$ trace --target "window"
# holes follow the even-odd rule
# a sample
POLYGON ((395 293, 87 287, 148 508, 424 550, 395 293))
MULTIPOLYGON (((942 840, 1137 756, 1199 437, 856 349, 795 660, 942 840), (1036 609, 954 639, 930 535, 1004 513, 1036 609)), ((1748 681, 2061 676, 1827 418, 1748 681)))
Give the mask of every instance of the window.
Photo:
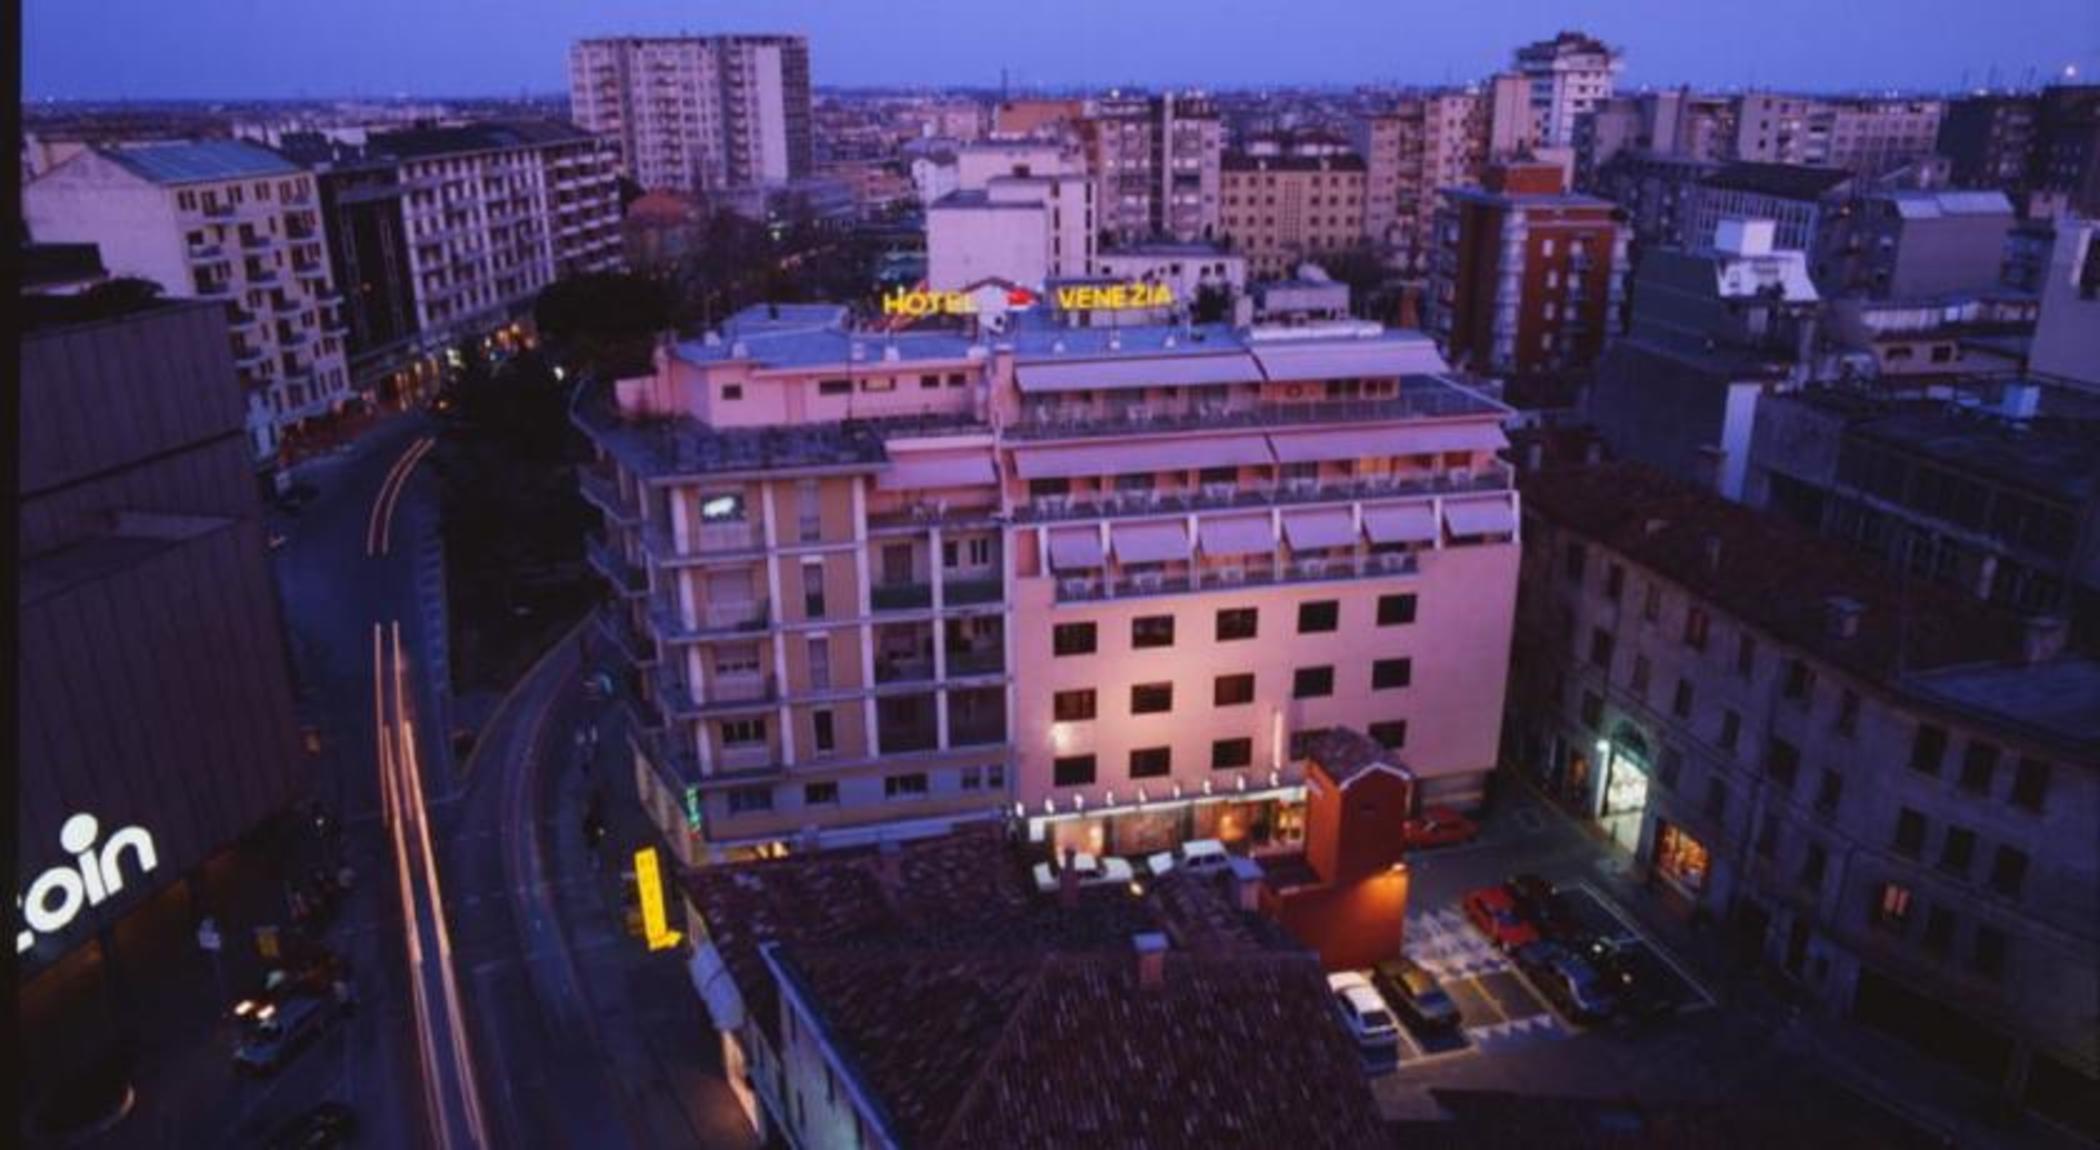
POLYGON ((1834 815, 1839 804, 1843 786, 1842 777, 1832 770, 1826 768, 1821 771, 1815 805, 1817 812, 1826 817, 1834 815))
POLYGON ((1175 622, 1173 615, 1139 617, 1132 619, 1132 646, 1139 649, 1169 647, 1174 644, 1175 622))
POLYGON ((928 792, 927 776, 923 771, 885 776, 884 782, 885 794, 886 799, 904 799, 925 797, 928 792))
POLYGON ((1782 692, 1784 698, 1805 703, 1811 698, 1815 677, 1814 672, 1805 661, 1795 658, 1788 661, 1782 692))
POLYGON ((1131 714, 1137 715, 1167 713, 1171 712, 1173 703, 1173 687, 1171 682, 1135 684, 1131 689, 1131 714))
POLYGON ((1091 654, 1096 651, 1096 625, 1090 622, 1058 624, 1053 627, 1053 654, 1057 657, 1091 654))
POLYGON ((1252 764, 1252 739, 1247 737, 1214 740, 1212 754, 1212 769, 1217 770, 1244 768, 1252 764))
POLYGON ((941 382, 938 374, 920 374, 920 385, 922 389, 939 389, 941 382))
POLYGON ((1965 828, 1950 826, 1946 830, 1938 867, 1944 872, 1961 877, 1967 877, 1975 846, 1975 835, 1973 831, 1965 828))
MULTIPOLYGON (((975 791, 984 789, 986 781, 986 767, 965 767, 959 772, 960 788, 964 791, 975 791)), ((994 785, 999 785, 995 780, 994 785)))
POLYGON ((1683 753, 1678 747, 1666 746, 1663 751, 1658 769, 1658 778, 1666 787, 1675 790, 1682 775, 1683 753))
POLYGON ((2000 749, 1994 744, 1980 740, 1972 740, 1966 748, 1958 784, 1963 790, 1980 795, 1988 795, 1993 777, 2000 755, 2000 749))
POLYGON ((745 518, 745 505, 744 496, 737 492, 702 495, 700 502, 700 517, 703 524, 742 522, 745 518))
POLYGON ((743 396, 743 388, 741 384, 725 384, 722 388, 722 399, 726 401, 742 400, 743 396))
MULTIPOLYGON (((2017 765, 2010 797, 2013 804, 2038 814, 2042 809, 2048 786, 2050 768, 2046 761, 2023 757, 2017 765)), ((2095 250, 2100 250, 2100 245, 2095 245, 2095 250)))
POLYGON ((1747 633, 1739 636, 1736 666, 1738 674, 1747 679, 1753 674, 1756 654, 1756 640, 1747 633))
POLYGON ((1662 591, 1660 585, 1652 582, 1647 585, 1645 590, 1642 614, 1644 619, 1648 621, 1655 621, 1659 619, 1662 597, 1662 591))
POLYGON ((1909 919, 1912 896, 1908 888, 1893 882, 1883 882, 1880 887, 1871 911, 1871 920, 1874 925, 1899 934, 1903 932, 1909 919))
POLYGON ((1255 639, 1258 631, 1258 611, 1254 608, 1219 609, 1216 616, 1216 640, 1222 642, 1255 639))
POLYGON ((1582 582, 1586 561, 1586 546, 1580 542, 1570 542, 1565 545, 1563 563, 1564 578, 1570 585, 1579 587, 1582 582))
POLYGON ((1777 812, 1768 811, 1762 818, 1755 846, 1756 853, 1761 857, 1770 860, 1776 855, 1778 847, 1779 819, 1777 812))
POLYGON ((1069 722, 1090 721, 1096 718, 1097 706, 1096 691, 1091 688, 1056 692, 1053 697, 1053 719, 1057 722, 1069 722))
POLYGON ((1412 593, 1381 595, 1377 604, 1377 626, 1381 627, 1412 624, 1416 618, 1416 595, 1412 593))
POLYGON ((1728 798, 1728 790, 1725 780, 1717 776, 1709 779, 1705 798, 1704 809, 1706 816, 1718 822, 1725 818, 1728 798))
POLYGON ((1819 889, 1827 869, 1827 850, 1819 843, 1811 842, 1806 847, 1799 877, 1801 885, 1813 889, 1819 889))
POLYGON ((1338 601, 1329 600, 1303 603, 1299 604, 1298 621, 1298 632, 1302 634, 1333 632, 1338 629, 1338 601))
POLYGON ((831 710, 818 710, 812 713, 812 720, 815 750, 820 753, 827 753, 833 751, 836 745, 834 716, 831 710))
POLYGON ((1224 707, 1248 704, 1253 701, 1255 692, 1255 677, 1253 672, 1219 676, 1214 681, 1214 706, 1224 707))
POLYGON ((837 782, 814 782, 804 786, 804 806, 815 806, 836 805, 839 800, 839 791, 837 782))
POLYGON ((1405 746, 1408 725, 1406 720, 1374 721, 1367 726, 1367 735, 1381 746, 1389 750, 1399 750, 1405 746))
POLYGON ((1058 757, 1053 760, 1053 786, 1060 787, 1089 786, 1096 781, 1096 759, 1093 754, 1058 757))
POLYGON ((1171 774, 1171 749, 1167 747, 1132 749, 1129 758, 1129 773, 1132 780, 1161 777, 1171 774))
POLYGON ((770 811, 773 807, 772 787, 767 786, 735 787, 726 792, 728 810, 731 815, 770 811))
POLYGON ((895 391, 896 381, 894 377, 864 377, 860 382, 860 390, 865 393, 890 392, 895 391))
POLYGON ((1614 643, 1614 637, 1604 627, 1593 628, 1590 645, 1589 658, 1591 664, 1608 670, 1611 665, 1614 643))
POLYGON ((1935 776, 1940 768, 1947 741, 1946 732, 1940 727, 1929 725, 1919 725, 1909 759, 1910 769, 1935 776))
POLYGON ((1585 691, 1582 696, 1580 704, 1580 714, 1583 725, 1593 731, 1599 731, 1602 727, 1602 713, 1603 701, 1597 693, 1585 691))
POLYGON ((1312 728, 1292 732, 1288 738, 1287 755, 1294 760, 1301 760, 1308 757, 1312 746, 1329 732, 1326 728, 1312 728))
POLYGON ((1799 766, 1799 753, 1797 748, 1787 740, 1773 737, 1766 748, 1765 771, 1782 792, 1791 794, 1799 766))
POLYGON ((1859 708, 1859 697, 1856 692, 1850 689, 1844 689, 1841 694, 1839 711, 1834 721, 1834 725, 1840 734, 1850 736, 1856 731, 1859 708))
POLYGON ((1334 674, 1332 665, 1296 669, 1294 674, 1293 697, 1298 699, 1332 696, 1334 688, 1334 674))
POLYGON ((825 379, 819 381, 818 390, 820 396, 850 395, 852 390, 851 380, 841 379, 825 379))
POLYGON ((1978 926, 1972 939, 1971 966, 1976 973, 1995 980, 2003 976, 2006 961, 2007 938, 2001 931, 1985 926, 1978 926))
POLYGON ((1921 852, 1926 834, 1926 820, 1922 814, 1910 808, 1902 808, 1899 812, 1892 848, 1906 857, 1917 858, 1921 852))
POLYGON ((966 380, 965 374, 960 372, 949 373, 946 378, 946 386, 953 388, 957 388, 965 386, 966 380))
POLYGON ((1738 744, 1741 726, 1740 714, 1731 708, 1723 710, 1719 739, 1719 746, 1728 750, 1735 750, 1738 744))
POLYGON ((1943 906, 1935 905, 1928 909, 1920 946, 1933 955, 1944 955, 1951 947, 1955 923, 1953 913, 1943 906))
POLYGON ((801 566, 805 605, 805 617, 812 619, 822 618, 826 613, 826 604, 823 561, 819 560, 805 560, 801 566))
POLYGON ((1687 613, 1683 637, 1685 644, 1697 650, 1706 650, 1710 625, 1709 618, 1703 609, 1696 607, 1689 607, 1687 613))
POLYGON ((1650 663, 1644 655, 1636 655, 1631 672, 1631 689, 1645 704, 1651 675, 1650 663))
POLYGON ((721 738, 724 745, 746 745, 763 743, 766 739, 766 721, 762 718, 749 718, 725 720, 720 724, 721 738))
POLYGON ((1671 711, 1676 718, 1686 719, 1690 717, 1693 706, 1693 688, 1688 678, 1680 677, 1674 691, 1671 711))

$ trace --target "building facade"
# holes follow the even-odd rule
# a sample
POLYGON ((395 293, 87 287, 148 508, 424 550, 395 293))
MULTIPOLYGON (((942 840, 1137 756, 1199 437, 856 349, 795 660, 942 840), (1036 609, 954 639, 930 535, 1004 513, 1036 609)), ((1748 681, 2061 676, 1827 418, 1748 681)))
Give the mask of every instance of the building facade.
POLYGON ((625 381, 578 412, 604 457, 584 486, 610 525, 593 556, 623 597, 611 631, 644 666, 637 768, 653 813, 690 861, 939 829, 974 819, 1016 819, 1035 841, 1105 853, 1148 853, 1190 836, 1286 847, 1302 835, 1303 747, 1322 730, 1347 723, 1398 749, 1432 801, 1477 804, 1492 757, 1517 539, 1498 405, 1440 377, 1442 361, 1426 338, 1355 323, 1283 330, 1020 323, 995 341, 939 332, 855 333, 823 308, 784 306, 739 317, 716 340, 667 347, 653 378, 625 381), (667 436, 632 423, 649 411, 677 417, 667 436))
POLYGON ((1049 280, 1092 275, 1099 231, 1095 183, 1076 154, 1055 143, 1001 140, 962 148, 952 153, 954 189, 930 204, 927 210, 928 282, 935 290, 955 292, 992 278, 1040 290, 1049 280))
POLYGON ((2100 1000, 2089 973, 2100 959, 2100 871, 2089 845, 2100 835, 2100 746, 2084 716, 2100 710, 2100 664, 2060 652, 2060 631, 1999 615, 1957 595, 1912 583, 1907 589, 1844 549, 1631 464, 1542 471, 1525 479, 1527 534, 1510 736, 1516 764, 1632 854, 1666 903, 1722 921, 1743 955, 1791 978, 1822 1006, 1950 1057, 2035 1108, 2072 1113, 2100 1079, 2100 1041, 2088 1023, 2100 1000))
POLYGON ((1228 153, 1222 161, 1220 227, 1225 243, 1246 259, 1249 272, 1258 278, 1287 276, 1301 263, 1355 248, 1364 242, 1365 163, 1354 154, 1308 154, 1286 151, 1279 154, 1228 153))
POLYGON ((1203 95, 1167 93, 1155 96, 1113 95, 1089 101, 1078 127, 1089 171, 1097 181, 1097 220, 1105 239, 1118 244, 1164 239, 1183 242, 1216 240, 1219 228, 1221 166, 1225 132, 1214 105, 1203 95))
POLYGON ((1819 248, 1813 253, 1815 278, 1825 293, 1888 300, 1921 300, 1990 290, 1999 284, 2005 262, 2007 238, 2015 223, 2013 206, 2002 191, 1875 189, 1852 198, 1841 215, 1819 230, 1819 248))
POLYGON ((614 142, 619 169, 646 189, 694 195, 750 186, 780 184, 814 174, 809 54, 806 37, 773 35, 728 35, 699 37, 636 37, 581 40, 571 47, 568 63, 572 114, 577 124, 614 142))
POLYGON ((1774 244, 1779 249, 1815 253, 1822 250, 1825 223, 1841 209, 1855 185, 1851 174, 1832 168, 1758 162, 1738 162, 1725 165, 1691 186, 1680 216, 1682 229, 1676 239, 1684 247, 1699 247, 1709 241, 1724 218, 1771 220, 1775 226, 1774 244))
POLYGON ((2100 393, 2100 224, 2091 221, 2067 220, 2060 222, 2040 290, 2041 305, 2029 360, 2034 371, 2100 393))
POLYGON ((314 174, 257 145, 236 141, 206 141, 78 151, 24 188, 24 214, 33 240, 97 244, 112 276, 150 279, 169 295, 221 302, 229 320, 229 344, 246 399, 246 421, 252 457, 259 462, 273 461, 285 430, 339 408, 350 396, 345 340, 349 332, 322 230, 314 174))
POLYGON ((1404 97, 1385 110, 1357 122, 1356 147, 1365 164, 1363 201, 1364 237, 1373 244, 1398 255, 1411 267, 1425 267, 1441 188, 1478 184, 1486 159, 1488 102, 1476 91, 1448 91, 1404 97))
POLYGON ((2028 188, 2030 160, 2036 145, 2038 101, 2032 94, 1989 94, 1960 98, 1949 102, 1940 124, 1935 150, 1950 160, 1950 178, 1956 187, 1994 189, 2013 195, 2023 194, 2028 188))
POLYGON ((1535 146, 1565 148, 1574 146, 1578 121, 1613 95, 1617 73, 1624 67, 1620 53, 1596 39, 1577 32, 1563 31, 1553 38, 1520 47, 1514 55, 1515 72, 1524 77, 1528 87, 1529 138, 1535 146))
POLYGON ((1430 325, 1453 363, 1471 371, 1522 374, 1582 367, 1593 361, 1618 323, 1627 263, 1627 234, 1611 202, 1567 192, 1563 169, 1550 163, 1490 166, 1484 187, 1447 189, 1431 268, 1430 325))

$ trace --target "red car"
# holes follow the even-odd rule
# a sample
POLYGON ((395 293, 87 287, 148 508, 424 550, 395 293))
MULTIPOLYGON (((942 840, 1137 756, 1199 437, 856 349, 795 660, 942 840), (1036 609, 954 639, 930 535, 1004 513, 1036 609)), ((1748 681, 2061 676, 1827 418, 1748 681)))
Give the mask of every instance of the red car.
POLYGON ((1405 821, 1402 828, 1403 843, 1410 848, 1423 848, 1452 845, 1467 842, 1477 836, 1479 829, 1477 823, 1447 806, 1427 809, 1423 814, 1405 821))
POLYGON ((1463 908, 1469 920, 1498 948, 1506 952, 1540 941, 1541 936, 1536 927, 1522 917, 1507 887, 1495 886, 1474 890, 1463 898, 1463 908))

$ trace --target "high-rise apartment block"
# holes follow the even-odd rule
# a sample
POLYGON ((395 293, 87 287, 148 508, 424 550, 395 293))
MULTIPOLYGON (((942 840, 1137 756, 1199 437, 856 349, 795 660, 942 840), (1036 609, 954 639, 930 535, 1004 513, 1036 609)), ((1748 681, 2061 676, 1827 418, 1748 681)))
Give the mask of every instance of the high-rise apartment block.
POLYGON ((1281 846, 1302 838, 1305 748, 1331 726, 1363 730, 1406 760, 1428 801, 1477 804, 1495 756, 1517 548, 1517 510, 1498 451, 1506 408, 1442 377, 1443 360, 1424 336, 1353 322, 1285 329, 1018 322, 997 338, 938 332, 862 333, 844 327, 843 309, 779 305, 748 311, 705 340, 664 346, 654 374, 590 392, 577 417, 600 454, 583 485, 609 526, 591 554, 621 596, 607 630, 638 662, 638 777, 650 811, 687 861, 837 845, 986 819, 1012 819, 1033 841, 1103 853, 1145 853, 1193 836, 1281 846))
POLYGON ((1288 143, 1257 144, 1248 150, 1229 153, 1222 159, 1220 231, 1233 249, 1246 257, 1249 272, 1258 277, 1287 276, 1299 263, 1356 247, 1363 242, 1365 179, 1364 160, 1339 146, 1301 148, 1288 143))
POLYGON ((1615 204, 1566 190, 1564 169, 1546 162, 1490 166, 1482 187, 1445 189, 1431 265, 1430 324, 1453 363, 1469 371, 1523 374, 1586 366, 1600 353, 1621 309, 1628 237, 1615 204))
POLYGON ((1899 98, 1828 99, 1752 91, 1736 98, 1733 159, 1748 162, 1838 167, 1866 180, 1882 176, 1934 154, 1944 107, 1942 101, 1899 98))
POLYGON ((696 194, 736 188, 782 184, 812 175, 813 151, 809 54, 804 36, 727 35, 702 37, 605 38, 580 41, 571 47, 569 62, 572 115, 578 125, 615 141, 621 170, 646 189, 696 194))
POLYGON ((1524 77, 1528 88, 1529 139, 1538 146, 1561 148, 1574 146, 1577 121, 1613 95, 1616 75, 1624 67, 1620 53, 1600 41, 1578 32, 1564 31, 1552 39, 1528 44, 1515 51, 1515 72, 1524 77))
POLYGON ((246 424, 252 456, 260 462, 274 458, 283 429, 338 408, 351 392, 344 342, 348 332, 321 228, 313 174, 260 145, 224 140, 81 150, 24 188, 24 217, 35 241, 95 243, 112 276, 149 279, 170 296, 203 298, 226 304, 234 362, 246 399, 246 424))
POLYGON ((1374 245, 1398 253, 1413 266, 1425 262, 1442 188, 1478 184, 1486 156, 1488 101, 1477 91, 1447 91, 1401 97, 1386 109, 1357 123, 1355 143, 1364 163, 1364 235, 1374 245))
POLYGON ((1217 238, 1224 129, 1213 104, 1201 95, 1168 93, 1152 96, 1115 94, 1089 101, 1079 127, 1088 167, 1097 180, 1097 218, 1103 234, 1119 244, 1163 238, 1187 242, 1217 238))

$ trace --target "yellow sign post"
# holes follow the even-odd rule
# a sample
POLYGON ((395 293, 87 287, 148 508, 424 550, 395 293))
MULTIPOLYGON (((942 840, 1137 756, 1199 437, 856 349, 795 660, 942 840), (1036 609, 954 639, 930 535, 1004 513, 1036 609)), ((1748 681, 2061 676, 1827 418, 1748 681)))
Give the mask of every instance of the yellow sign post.
POLYGON ((637 851, 635 857, 635 873, 643 917, 644 935, 650 950, 655 951, 674 947, 683 938, 680 932, 669 929, 666 915, 665 898, 656 847, 646 847, 637 851))

